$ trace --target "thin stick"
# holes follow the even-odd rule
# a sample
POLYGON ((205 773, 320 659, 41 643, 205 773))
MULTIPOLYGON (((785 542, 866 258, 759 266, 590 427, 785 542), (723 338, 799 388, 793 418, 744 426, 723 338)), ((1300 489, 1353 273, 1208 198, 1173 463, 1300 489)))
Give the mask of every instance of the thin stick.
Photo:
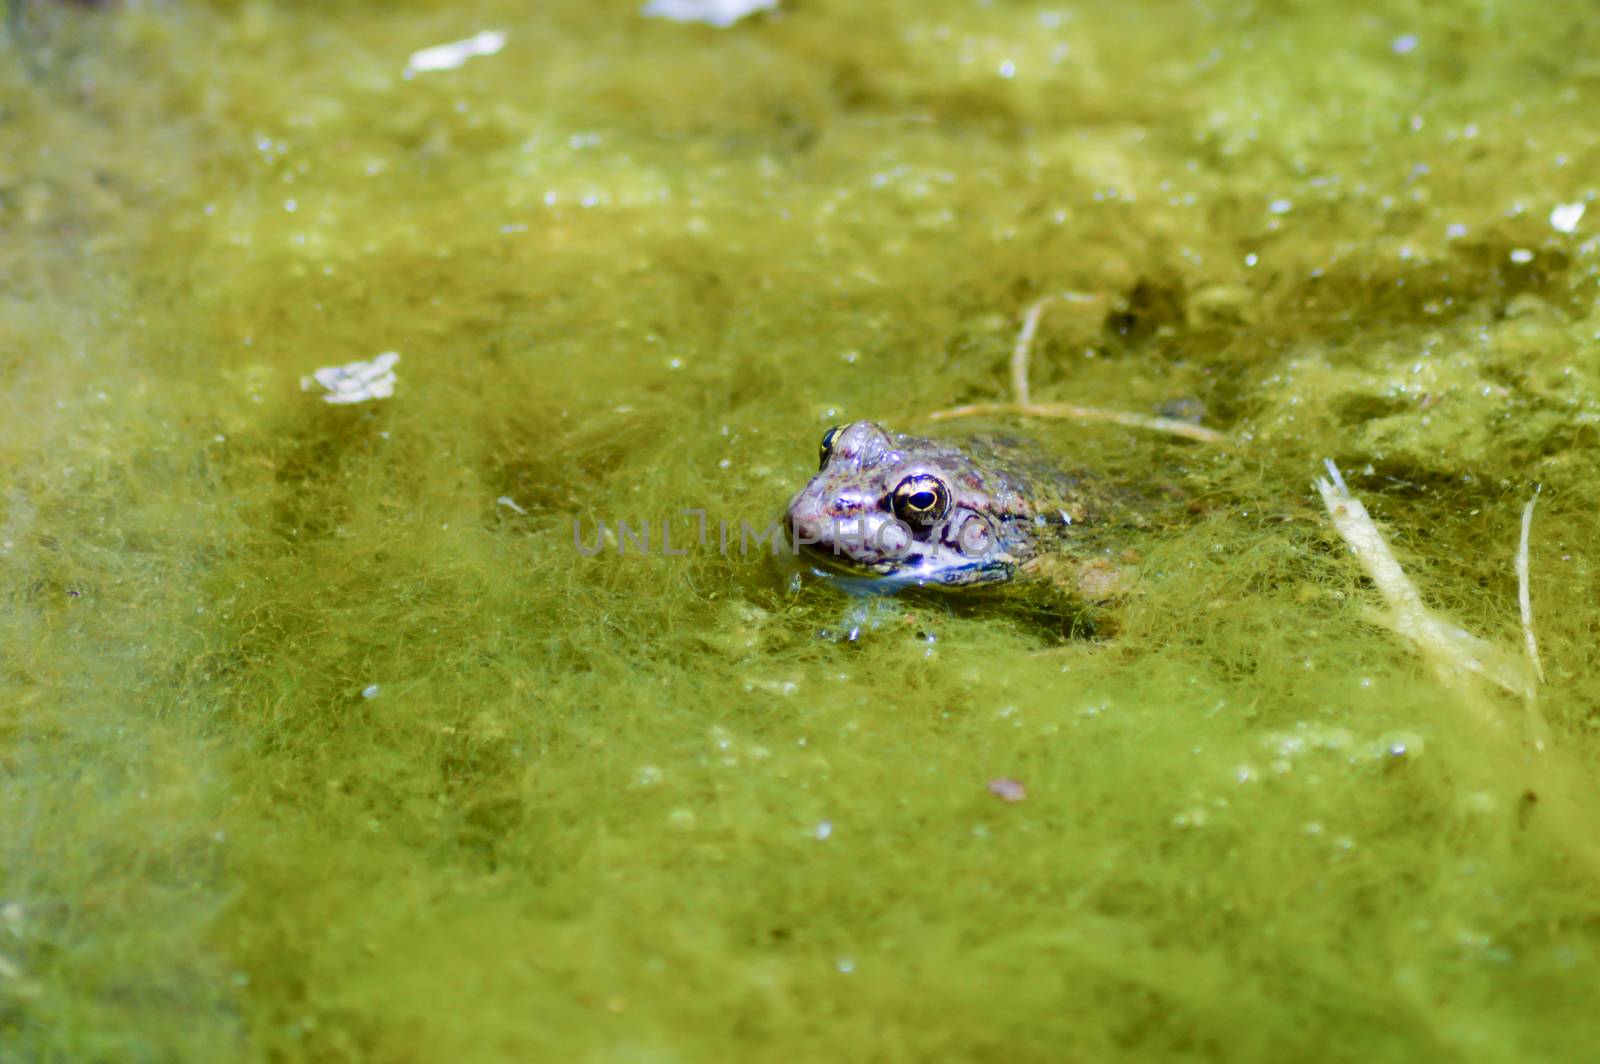
POLYGON ((1115 424, 1161 432, 1215 445, 1227 445, 1230 441, 1226 436, 1214 430, 1181 420, 1099 408, 1060 403, 1018 403, 1001 402, 970 404, 928 414, 926 419, 935 420, 1010 413, 1033 417, 1062 419, 1115 424))
POLYGON ((1032 344, 1044 312, 1051 303, 1058 301, 1089 303, 1097 301, 1097 297, 1076 292, 1064 292, 1044 296, 1034 301, 1026 311, 1014 345, 1010 366, 1013 402, 970 404, 927 414, 927 420, 936 420, 1007 413, 1033 417, 1115 424, 1165 433, 1215 445, 1227 445, 1230 441, 1223 434, 1186 421, 1065 403, 1035 403, 1031 401, 1029 381, 1032 344))
POLYGON ((1051 303, 1058 301, 1081 303, 1092 303, 1098 301, 1098 297, 1078 292, 1065 292, 1043 296, 1030 305, 1026 312, 1014 345, 1010 367, 1013 399, 1021 407, 1030 404, 1029 368, 1032 344, 1044 312, 1051 303))
MULTIPOLYGON (((1360 500, 1351 493, 1332 460, 1324 460, 1330 479, 1319 478, 1314 482, 1338 534, 1348 544, 1389 608, 1388 625, 1415 646, 1442 677, 1450 681, 1473 672, 1511 693, 1531 700, 1535 688, 1519 660, 1492 643, 1472 634, 1425 606, 1420 592, 1404 572, 1382 534, 1360 500)), ((1501 724, 1491 706, 1477 698, 1468 702, 1487 723, 1501 724)))
POLYGON ((1530 589, 1529 547, 1532 516, 1538 495, 1542 488, 1540 484, 1522 512, 1521 534, 1515 565, 1518 581, 1519 605, 1527 655, 1539 682, 1543 684, 1546 680, 1539 653, 1533 626, 1530 589))
POLYGON ((1030 378, 1029 367, 1032 343, 1044 311, 1057 297, 1053 295, 1047 295, 1035 301, 1026 312, 1014 344, 1010 367, 1013 400, 1021 406, 1030 402, 1030 378))

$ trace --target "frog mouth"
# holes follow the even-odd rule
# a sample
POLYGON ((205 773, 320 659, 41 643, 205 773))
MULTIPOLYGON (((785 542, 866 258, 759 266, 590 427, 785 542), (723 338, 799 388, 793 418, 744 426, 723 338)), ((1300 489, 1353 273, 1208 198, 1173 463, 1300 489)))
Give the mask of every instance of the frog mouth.
POLYGON ((826 544, 799 544, 798 555, 810 563, 818 575, 887 579, 901 567, 900 559, 888 559, 873 563, 863 562, 836 551, 826 544))
POLYGON ((797 553, 809 563, 814 575, 846 590, 890 593, 906 588, 922 587, 951 589, 1003 583, 1013 578, 1015 567, 1010 561, 972 558, 952 563, 931 562, 923 552, 913 549, 904 555, 873 562, 864 562, 841 553, 826 544, 800 543, 797 553))

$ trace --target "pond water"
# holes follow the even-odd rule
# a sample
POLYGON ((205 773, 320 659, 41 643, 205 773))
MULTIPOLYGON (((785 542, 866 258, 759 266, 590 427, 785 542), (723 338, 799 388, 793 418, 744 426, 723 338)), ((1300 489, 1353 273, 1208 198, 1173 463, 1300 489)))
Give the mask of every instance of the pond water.
POLYGON ((27 1061, 1585 1059, 1600 1034, 1600 785, 1595 784, 1600 296, 1600 27, 1587 3, 1077 3, 797 0, 724 29, 640 17, 636 2, 295 4, 221 2, 15 8, 0 68, 0 1058, 27 1061), (1006 398, 1018 319, 1038 297, 1066 291, 1033 340, 1034 398, 1149 414, 1179 400, 1229 439, 1222 447, 1068 419, 990 419, 1073 468, 1182 485, 1186 514, 1118 545, 1133 590, 1093 610, 931 600, 880 603, 856 640, 831 638, 852 604, 739 536, 766 527, 813 470, 823 430, 860 417, 923 433, 934 410, 1006 398), (1520 654, 1516 552, 1523 504, 1542 486, 1530 533, 1530 601, 1547 679, 1532 702, 1436 672, 1397 634, 1311 485, 1334 458, 1432 607, 1520 654), (313 374, 394 352, 392 395, 331 405, 313 374), (443 70, 413 53, 475 37, 479 54, 443 70), (651 550, 615 535, 619 520, 652 527, 651 550))

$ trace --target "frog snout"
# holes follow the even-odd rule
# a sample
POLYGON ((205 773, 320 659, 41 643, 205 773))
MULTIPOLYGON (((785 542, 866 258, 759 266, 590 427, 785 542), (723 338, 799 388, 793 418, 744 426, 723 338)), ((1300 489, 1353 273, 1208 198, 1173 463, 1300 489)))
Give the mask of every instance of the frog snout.
POLYGON ((791 501, 786 516, 788 525, 797 542, 818 542, 828 519, 825 505, 805 491, 791 501))
POLYGON ((854 499, 804 493, 792 502, 788 512, 789 525, 798 540, 803 543, 817 543, 831 540, 843 521, 857 522, 860 504, 854 499))

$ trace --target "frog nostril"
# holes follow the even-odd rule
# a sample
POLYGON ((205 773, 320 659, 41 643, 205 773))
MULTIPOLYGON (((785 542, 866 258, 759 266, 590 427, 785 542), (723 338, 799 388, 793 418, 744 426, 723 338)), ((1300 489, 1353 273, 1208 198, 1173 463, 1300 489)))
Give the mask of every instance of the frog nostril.
POLYGON ((819 531, 820 527, 819 523, 812 519, 795 515, 790 515, 790 524, 796 539, 801 542, 816 542, 820 539, 819 531))

